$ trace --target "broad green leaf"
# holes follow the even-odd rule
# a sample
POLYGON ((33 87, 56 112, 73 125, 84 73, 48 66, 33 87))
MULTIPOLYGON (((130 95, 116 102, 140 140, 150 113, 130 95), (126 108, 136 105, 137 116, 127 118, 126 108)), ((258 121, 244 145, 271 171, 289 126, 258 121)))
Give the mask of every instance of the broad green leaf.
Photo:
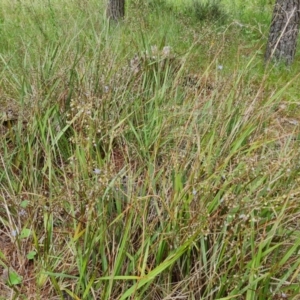
POLYGON ((11 285, 17 285, 22 283, 22 279, 24 279, 20 276, 14 271, 9 271, 8 274, 8 283, 11 285))
POLYGON ((26 208, 28 206, 29 202, 28 200, 23 200, 25 201, 22 201, 20 205, 22 208, 26 208))
POLYGON ((31 230, 27 228, 23 228, 20 235, 20 239, 28 238, 31 234, 31 230))
POLYGON ((34 259, 34 257, 35 257, 37 253, 35 251, 31 251, 27 254, 26 258, 27 256, 27 259, 32 260, 30 259, 34 259))

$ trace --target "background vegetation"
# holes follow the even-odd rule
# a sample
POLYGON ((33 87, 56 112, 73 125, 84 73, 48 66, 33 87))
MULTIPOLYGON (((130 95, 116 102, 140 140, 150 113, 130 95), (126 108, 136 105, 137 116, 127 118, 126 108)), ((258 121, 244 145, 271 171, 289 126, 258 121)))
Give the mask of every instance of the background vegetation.
POLYGON ((127 18, 119 24, 107 24, 103 3, 99 0, 49 1, 32 0, 14 1, 2 0, 0 11, 0 126, 0 299, 275 299, 298 299, 300 293, 299 170, 299 54, 290 70, 280 65, 264 66, 263 59, 273 4, 265 0, 203 2, 199 0, 188 1, 138 0, 127 1, 127 18))

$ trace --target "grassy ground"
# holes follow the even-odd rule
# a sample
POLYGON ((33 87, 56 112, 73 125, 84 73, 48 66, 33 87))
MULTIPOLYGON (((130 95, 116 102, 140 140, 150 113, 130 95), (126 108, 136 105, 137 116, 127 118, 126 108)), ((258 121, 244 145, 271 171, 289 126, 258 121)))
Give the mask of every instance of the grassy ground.
POLYGON ((0 130, 0 299, 212 299, 299 299, 300 290, 299 171, 299 50, 292 68, 271 65, 264 68, 263 57, 273 5, 264 0, 247 2, 224 1, 221 11, 207 10, 210 15, 196 14, 191 2, 129 1, 126 20, 117 25, 106 23, 102 2, 97 0, 83 1, 3 1, 0 10, 0 101, 1 107, 0 130))

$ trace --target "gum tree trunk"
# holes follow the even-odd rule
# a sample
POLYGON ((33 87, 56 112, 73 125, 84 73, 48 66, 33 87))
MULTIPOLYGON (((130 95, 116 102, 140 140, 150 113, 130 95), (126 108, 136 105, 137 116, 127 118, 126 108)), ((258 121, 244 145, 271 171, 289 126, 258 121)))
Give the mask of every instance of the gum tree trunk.
POLYGON ((271 59, 280 60, 284 61, 288 65, 292 63, 296 50, 297 39, 299 30, 300 16, 300 0, 277 0, 274 8, 273 15, 265 57, 266 62, 271 59))
POLYGON ((118 21, 124 17, 125 13, 125 0, 106 0, 108 1, 107 6, 107 16, 110 20, 117 21, 118 21))

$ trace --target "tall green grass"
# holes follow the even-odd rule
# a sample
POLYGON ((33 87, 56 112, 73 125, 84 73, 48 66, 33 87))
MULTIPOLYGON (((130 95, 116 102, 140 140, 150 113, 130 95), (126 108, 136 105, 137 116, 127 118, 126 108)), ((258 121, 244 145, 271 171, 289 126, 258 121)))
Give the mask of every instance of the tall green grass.
MULTIPOLYGON (((251 23, 252 5, 244 4, 233 17, 223 24, 207 21, 201 22, 194 16, 180 12, 169 3, 162 9, 133 1, 128 3, 127 17, 120 24, 109 24, 104 18, 104 7, 100 1, 23 1, 15 2, 7 1, 1 6, 0 79, 1 128, 0 139, 0 268, 1 280, 0 299, 151 299, 297 299, 300 292, 299 286, 299 126, 297 88, 300 79, 295 68, 288 70, 263 66, 263 51, 269 24, 264 19, 251 23)), ((224 7, 230 11, 229 3, 224 2, 224 7)))

